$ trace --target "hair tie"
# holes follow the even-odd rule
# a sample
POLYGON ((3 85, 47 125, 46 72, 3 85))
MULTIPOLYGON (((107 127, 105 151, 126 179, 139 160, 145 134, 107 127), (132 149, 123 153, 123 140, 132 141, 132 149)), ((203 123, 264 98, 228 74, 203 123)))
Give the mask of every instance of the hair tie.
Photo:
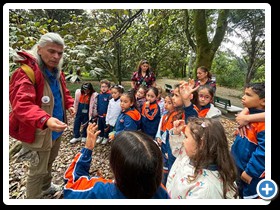
POLYGON ((207 127, 205 122, 204 122, 200 124, 202 125, 201 126, 204 128, 206 128, 207 127))

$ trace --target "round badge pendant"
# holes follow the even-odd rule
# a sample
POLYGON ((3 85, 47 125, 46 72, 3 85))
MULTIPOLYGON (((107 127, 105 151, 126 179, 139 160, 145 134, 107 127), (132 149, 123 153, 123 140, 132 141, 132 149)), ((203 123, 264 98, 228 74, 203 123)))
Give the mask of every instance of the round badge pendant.
POLYGON ((43 104, 44 103, 49 103, 50 101, 50 97, 48 96, 43 96, 41 100, 43 104))

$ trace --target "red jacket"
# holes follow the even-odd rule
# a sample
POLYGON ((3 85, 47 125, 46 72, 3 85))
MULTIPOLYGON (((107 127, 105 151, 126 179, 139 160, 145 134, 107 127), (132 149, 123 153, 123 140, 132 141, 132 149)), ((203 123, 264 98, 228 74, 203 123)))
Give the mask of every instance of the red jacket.
MULTIPOLYGON (((42 100, 45 80, 42 73, 39 68, 37 64, 36 59, 29 54, 25 52, 19 52, 17 53, 26 59, 23 60, 19 63, 26 64, 34 70, 35 76, 35 85, 33 85, 29 78, 23 70, 19 67, 13 74, 10 80, 9 89, 9 98, 12 110, 9 116, 9 132, 10 136, 16 139, 20 140, 24 142, 31 143, 35 140, 35 133, 37 128, 42 129, 47 128, 45 124, 47 120, 51 117, 48 113, 41 109, 42 100)), ((74 101, 70 94, 70 91, 66 88, 65 75, 61 71, 60 80, 62 91, 64 94, 64 109, 68 109, 73 105, 74 101)))

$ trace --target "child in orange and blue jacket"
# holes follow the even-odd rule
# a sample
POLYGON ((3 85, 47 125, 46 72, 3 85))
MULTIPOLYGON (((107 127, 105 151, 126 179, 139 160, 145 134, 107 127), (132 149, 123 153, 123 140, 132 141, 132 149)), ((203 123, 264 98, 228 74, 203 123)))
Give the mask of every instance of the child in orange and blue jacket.
POLYGON ((102 178, 97 176, 91 177, 89 173, 90 166, 92 159, 92 151, 95 146, 96 139, 99 133, 98 129, 96 124, 89 124, 87 131, 88 133, 87 140, 84 148, 77 154, 72 162, 65 172, 64 177, 66 184, 64 188, 64 198, 67 199, 151 199, 168 199, 169 197, 165 187, 161 184, 162 172, 162 155, 157 145, 152 141, 151 137, 146 134, 139 131, 129 131, 121 132, 112 143, 110 154, 110 164, 115 180, 102 178))
POLYGON ((202 85, 198 87, 197 93, 198 97, 197 102, 194 107, 198 113, 198 117, 201 118, 211 118, 218 117, 222 115, 221 111, 212 104, 213 99, 214 97, 215 91, 212 86, 208 85, 202 85))
POLYGON ((97 106, 96 104, 97 110, 98 124, 98 128, 101 132, 96 142, 97 143, 108 141, 108 136, 109 132, 106 132, 105 128, 106 129, 107 128, 106 123, 106 117, 110 98, 111 100, 110 86, 110 82, 106 79, 104 79, 100 81, 100 92, 97 97, 97 106))
MULTIPOLYGON (((256 187, 260 180, 265 179, 265 122, 252 122, 246 126, 246 134, 243 138, 240 134, 237 134, 236 138, 231 148, 231 151, 235 160, 235 162, 238 168, 240 178, 237 182, 239 190, 239 194, 240 198, 249 199, 259 198, 256 187)), ((248 84, 245 89, 245 93, 242 99, 242 104, 249 109, 250 114, 261 113, 265 111, 265 83, 256 83, 254 84, 248 84)))
POLYGON ((124 93, 123 93, 120 99, 121 113, 118 117, 116 122, 115 129, 114 131, 109 134, 109 138, 110 140, 114 140, 117 135, 121 132, 130 130, 131 131, 135 131, 140 129, 141 118, 141 114, 139 112, 136 107, 136 102, 134 93, 130 92, 126 92, 124 93))
POLYGON ((141 120, 141 130, 149 135, 150 135, 154 140, 156 135, 161 117, 160 108, 157 102, 158 90, 156 87, 150 87, 147 92, 146 95, 146 101, 142 108, 141 115, 142 115, 141 120))
MULTIPOLYGON (((172 118, 172 123, 176 120, 185 120, 186 124, 188 122, 188 118, 191 117, 195 117, 199 116, 194 106, 190 101, 192 96, 192 93, 197 90, 198 86, 197 88, 193 88, 194 84, 194 82, 192 79, 192 84, 189 85, 187 82, 175 84, 173 91, 173 96, 172 98, 176 113, 172 118)), ((166 143, 167 150, 168 156, 168 171, 170 171, 172 166, 176 159, 176 158, 172 153, 169 138, 167 138, 166 143)))
POLYGON ((158 128, 158 131, 156 135, 156 140, 161 149, 161 150, 163 157, 163 178, 162 182, 165 186, 166 183, 169 170, 168 163, 168 157, 167 144, 166 144, 169 140, 169 132, 173 127, 173 123, 174 117, 177 113, 173 104, 172 98, 173 94, 170 94, 165 97, 164 102, 164 106, 165 110, 166 110, 161 118, 158 128))

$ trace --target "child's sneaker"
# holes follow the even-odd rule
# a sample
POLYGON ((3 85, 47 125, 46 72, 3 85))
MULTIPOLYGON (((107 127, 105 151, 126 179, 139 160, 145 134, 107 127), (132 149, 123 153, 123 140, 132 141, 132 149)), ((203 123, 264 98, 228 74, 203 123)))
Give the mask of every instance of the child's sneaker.
POLYGON ((81 140, 81 138, 74 138, 70 140, 70 143, 75 143, 81 140))
POLYGON ((86 137, 82 137, 82 138, 81 142, 85 143, 86 141, 86 137))
POLYGON ((100 143, 103 139, 103 137, 98 136, 97 141, 96 139, 96 143, 100 143))
POLYGON ((106 144, 107 143, 109 139, 104 137, 102 143, 100 144, 106 144))

